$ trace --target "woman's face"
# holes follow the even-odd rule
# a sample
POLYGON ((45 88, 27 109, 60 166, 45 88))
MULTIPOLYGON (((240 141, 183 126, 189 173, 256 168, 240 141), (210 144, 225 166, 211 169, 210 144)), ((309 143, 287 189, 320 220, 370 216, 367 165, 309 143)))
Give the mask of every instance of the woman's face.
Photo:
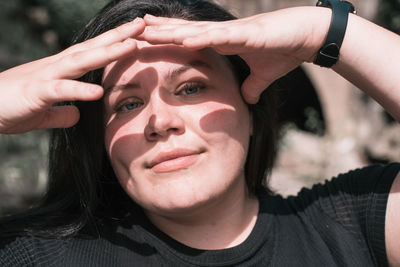
POLYGON ((131 198, 148 211, 162 213, 185 211, 210 204, 236 192, 245 191, 244 166, 247 154, 249 137, 252 132, 248 107, 242 100, 237 83, 227 60, 209 48, 199 51, 189 51, 174 45, 164 45, 156 46, 140 41, 139 48, 132 57, 121 60, 106 67, 103 78, 103 86, 107 89, 104 97, 105 113, 105 144, 112 165, 121 185, 131 198))

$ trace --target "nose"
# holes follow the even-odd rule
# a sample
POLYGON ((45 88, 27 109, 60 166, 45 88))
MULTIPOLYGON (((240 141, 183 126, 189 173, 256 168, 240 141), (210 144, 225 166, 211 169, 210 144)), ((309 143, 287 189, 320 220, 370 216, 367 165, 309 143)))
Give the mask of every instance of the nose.
POLYGON ((185 127, 184 122, 182 118, 179 114, 179 106, 174 106, 166 103, 161 99, 157 101, 154 101, 148 106, 149 110, 149 118, 146 126, 144 130, 144 135, 148 141, 154 141, 162 139, 167 137, 173 134, 178 135, 182 135, 185 131, 185 127))

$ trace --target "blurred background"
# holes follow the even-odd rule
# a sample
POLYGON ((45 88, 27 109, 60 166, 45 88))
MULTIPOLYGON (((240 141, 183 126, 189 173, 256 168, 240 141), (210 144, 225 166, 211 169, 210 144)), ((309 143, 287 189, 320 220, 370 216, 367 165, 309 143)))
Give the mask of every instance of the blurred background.
MULTIPOLYGON (((372 100, 332 71, 305 63, 301 68, 297 69, 277 82, 280 89, 280 138, 277 159, 271 178, 271 185, 276 192, 285 195, 295 194, 300 188, 321 182, 348 170, 376 163, 386 163, 400 160, 400 126, 372 100)), ((15 0, 0 2, 0 71, 49 55, 68 47, 73 38, 92 16, 106 4, 108 0, 15 0)), ((21 135, 0 135, 0 216, 16 212, 33 205, 46 189, 47 171, 48 131, 36 131, 21 135)), ((400 0, 353 0, 359 15, 375 22, 400 34, 400 0)), ((221 0, 216 1, 240 17, 287 7, 305 5, 315 5, 315 0, 221 0)))

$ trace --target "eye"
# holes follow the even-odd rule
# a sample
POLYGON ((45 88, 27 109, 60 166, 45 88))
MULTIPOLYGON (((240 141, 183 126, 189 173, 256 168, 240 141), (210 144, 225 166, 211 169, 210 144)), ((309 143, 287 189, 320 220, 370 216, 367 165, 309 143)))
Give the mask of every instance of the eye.
POLYGON ((191 83, 186 83, 183 87, 178 93, 178 94, 183 95, 190 95, 197 94, 206 87, 205 86, 205 85, 201 83, 195 82, 189 82, 191 83))
POLYGON ((128 112, 132 110, 136 109, 142 106, 144 104, 141 102, 130 100, 126 101, 128 102, 123 102, 121 105, 117 106, 116 111, 119 112, 128 112))

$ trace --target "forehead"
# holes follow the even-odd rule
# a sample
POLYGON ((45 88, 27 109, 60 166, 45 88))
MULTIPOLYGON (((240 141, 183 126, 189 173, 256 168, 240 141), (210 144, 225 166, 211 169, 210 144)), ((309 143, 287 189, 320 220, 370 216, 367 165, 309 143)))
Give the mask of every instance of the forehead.
POLYGON ((117 85, 124 84, 138 73, 147 68, 153 68, 160 74, 164 74, 170 72, 174 69, 184 66, 196 68, 207 67, 213 71, 223 72, 226 71, 231 72, 229 61, 223 56, 208 48, 196 51, 187 50, 180 46, 174 45, 152 45, 144 41, 137 41, 138 49, 130 56, 112 63, 105 67, 103 78, 103 86, 106 88, 117 85))

